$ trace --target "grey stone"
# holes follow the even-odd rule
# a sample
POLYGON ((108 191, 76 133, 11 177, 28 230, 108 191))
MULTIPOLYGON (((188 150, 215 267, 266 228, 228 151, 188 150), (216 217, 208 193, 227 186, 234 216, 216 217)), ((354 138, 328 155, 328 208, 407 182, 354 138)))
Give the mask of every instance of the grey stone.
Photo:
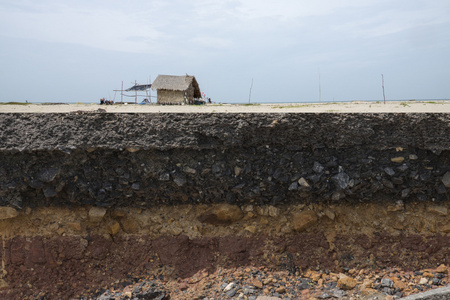
POLYGON ((392 181, 385 179, 383 179, 382 182, 384 186, 390 189, 393 189, 394 187, 394 185, 392 181))
POLYGON ((296 190, 298 189, 298 185, 297 182, 292 182, 294 183, 291 183, 288 189, 289 191, 296 190))
POLYGON ((339 299, 344 297, 346 296, 346 292, 342 290, 337 290, 333 292, 333 295, 334 297, 339 299))
POLYGON ((227 290, 226 295, 228 297, 232 297, 236 294, 236 290, 234 289, 232 289, 228 291, 227 290))
POLYGON ((447 193, 447 191, 446 187, 442 184, 440 184, 437 188, 437 190, 436 188, 437 193, 442 195, 447 193))
POLYGON ((212 171, 213 173, 217 173, 221 171, 221 168, 219 164, 214 164, 212 167, 212 171))
POLYGON ((385 278, 384 277, 381 281, 381 283, 382 287, 386 287, 391 288, 393 287, 394 283, 392 280, 385 278))
POLYGON ((410 194, 410 190, 408 187, 407 189, 403 189, 401 192, 401 197, 404 198, 408 197, 410 194))
POLYGON ((431 172, 427 171, 428 172, 423 173, 420 175, 420 179, 424 181, 428 181, 431 177, 432 176, 431 172))
POLYGON ((28 182, 30 187, 34 188, 35 189, 39 189, 43 187, 43 182, 41 180, 33 179, 28 182))
POLYGON ((162 173, 159 177, 159 180, 164 181, 169 181, 170 179, 170 174, 168 172, 164 172, 166 173, 162 173))
POLYGON ((324 167, 318 162, 314 162, 313 169, 313 171, 319 174, 322 174, 324 170, 324 167))
POLYGON ((175 176, 173 180, 176 184, 180 187, 186 184, 186 179, 182 176, 175 176))
POLYGON ((341 199, 344 199, 345 198, 345 194, 339 191, 337 191, 333 193, 331 197, 331 198, 333 201, 337 201, 341 199))
POLYGON ((432 280, 432 284, 438 286, 436 285, 440 285, 441 281, 441 280, 437 278, 433 278, 432 280))
POLYGON ((395 171, 391 168, 390 167, 386 167, 384 170, 386 174, 389 174, 387 175, 391 176, 395 175, 395 171))
POLYGON ((58 168, 47 168, 49 169, 44 169, 40 171, 38 175, 38 179, 44 182, 48 183, 53 181, 60 172, 60 169, 58 168))
POLYGON ((112 191, 113 189, 113 185, 109 182, 105 183, 103 186, 104 190, 108 191, 112 191))
POLYGON ((350 180, 349 176, 345 173, 343 172, 341 172, 331 178, 333 182, 337 188, 342 190, 346 189, 348 185, 350 180))
POLYGON ((397 170, 401 172, 403 172, 409 169, 408 165, 406 164, 402 164, 401 166, 397 167, 397 170))
POLYGON ((52 186, 47 186, 43 189, 44 195, 47 198, 55 197, 57 194, 57 193, 54 187, 52 186))
POLYGON ((448 172, 446 172, 442 179, 442 181, 446 188, 450 188, 450 171, 448 172))
POLYGON ((372 163, 373 160, 369 158, 365 159, 361 159, 361 163, 364 164, 368 164, 372 163))

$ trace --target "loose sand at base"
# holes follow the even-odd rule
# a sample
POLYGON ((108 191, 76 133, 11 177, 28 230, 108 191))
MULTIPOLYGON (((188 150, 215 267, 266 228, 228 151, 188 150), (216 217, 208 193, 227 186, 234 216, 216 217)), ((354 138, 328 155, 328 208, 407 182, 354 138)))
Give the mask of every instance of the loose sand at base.
POLYGON ((109 113, 450 113, 450 101, 400 101, 383 103, 367 102, 359 101, 357 102, 325 103, 310 104, 306 103, 255 104, 248 105, 236 104, 211 104, 199 106, 190 105, 168 106, 164 106, 153 104, 148 105, 124 104, 109 105, 89 104, 53 104, 5 105, 0 103, 0 113, 64 113, 78 111, 95 111, 100 108, 105 110, 109 113))

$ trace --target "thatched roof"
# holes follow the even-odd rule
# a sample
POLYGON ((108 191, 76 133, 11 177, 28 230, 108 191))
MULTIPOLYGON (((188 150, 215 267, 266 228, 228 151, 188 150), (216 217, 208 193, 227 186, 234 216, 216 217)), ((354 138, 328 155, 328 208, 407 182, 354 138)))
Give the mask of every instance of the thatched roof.
POLYGON ((164 75, 159 75, 154 81, 151 86, 152 90, 160 90, 183 91, 187 90, 191 84, 194 88, 194 98, 201 98, 201 92, 198 84, 194 76, 186 75, 182 76, 164 75))

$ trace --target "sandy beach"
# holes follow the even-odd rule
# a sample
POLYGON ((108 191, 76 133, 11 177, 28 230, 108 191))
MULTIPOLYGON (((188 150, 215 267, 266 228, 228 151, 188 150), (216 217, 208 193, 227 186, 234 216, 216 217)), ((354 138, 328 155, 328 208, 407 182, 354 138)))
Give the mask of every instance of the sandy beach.
POLYGON ((404 101, 388 102, 384 104, 381 102, 366 102, 362 101, 333 103, 294 103, 260 104, 211 104, 199 106, 192 105, 170 106, 164 106, 153 104, 148 105, 124 104, 109 105, 89 104, 32 104, 24 105, 4 104, 0 103, 0 113, 64 113, 78 111, 95 111, 99 109, 103 109, 110 113, 450 113, 450 101, 404 101))

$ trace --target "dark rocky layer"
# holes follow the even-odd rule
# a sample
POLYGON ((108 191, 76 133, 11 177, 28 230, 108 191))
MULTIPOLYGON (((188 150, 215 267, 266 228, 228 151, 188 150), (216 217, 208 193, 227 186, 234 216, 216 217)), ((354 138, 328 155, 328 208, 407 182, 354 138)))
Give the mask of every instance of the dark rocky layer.
POLYGON ((73 151, 69 154, 58 151, 5 152, 0 157, 0 204, 21 208, 26 206, 59 205, 135 206, 151 206, 156 204, 211 203, 225 202, 238 204, 251 202, 263 204, 302 203, 313 201, 328 201, 337 203, 344 200, 355 201, 397 200, 410 201, 448 201, 448 189, 445 185, 450 163, 450 151, 435 152, 415 148, 411 149, 377 151, 358 148, 344 149, 303 149, 293 150, 282 147, 262 146, 258 147, 226 149, 228 151, 180 149, 130 152, 117 150, 73 151), (392 159, 405 159, 401 162, 393 162, 392 159))
POLYGON ((450 114, 271 114, 168 114, 119 114, 75 112, 67 114, 0 114, 0 150, 49 150, 60 149, 64 151, 93 148, 114 149, 134 148, 145 149, 213 149, 222 151, 233 148, 266 146, 287 148, 295 150, 307 149, 311 150, 320 148, 347 149, 362 147, 368 150, 383 150, 398 147, 431 150, 450 150, 450 114))
POLYGON ((432 201, 445 201, 449 199, 450 175, 450 123, 448 114, 176 114, 0 114, 0 121, 4 129, 0 134, 0 146, 3 150, 0 159, 0 205, 8 205, 16 207, 48 205, 87 205, 109 206, 193 203, 245 203, 252 202, 276 205, 283 203, 318 201, 373 201, 377 200, 432 201))

